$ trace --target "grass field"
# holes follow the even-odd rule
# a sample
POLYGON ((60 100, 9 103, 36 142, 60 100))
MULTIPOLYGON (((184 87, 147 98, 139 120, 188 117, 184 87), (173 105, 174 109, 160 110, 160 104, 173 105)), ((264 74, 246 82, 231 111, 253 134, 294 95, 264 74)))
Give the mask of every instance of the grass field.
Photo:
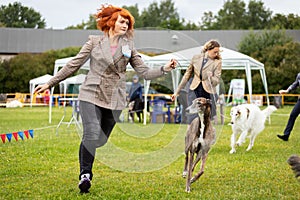
MULTIPOLYGON (((248 142, 243 146, 238 148, 236 154, 229 154, 230 149, 229 145, 231 132, 230 125, 217 125, 217 142, 210 151, 204 175, 197 182, 193 184, 191 193, 185 193, 185 180, 181 177, 184 160, 183 149, 184 145, 185 125, 173 124, 149 124, 145 126, 140 124, 118 123, 114 130, 108 144, 102 148, 98 149, 94 169, 94 178, 92 182, 92 187, 89 194, 80 194, 77 187, 79 166, 78 161, 78 150, 80 142, 80 138, 74 124, 69 127, 65 124, 61 126, 57 136, 55 126, 59 121, 63 113, 63 108, 53 108, 53 123, 48 125, 48 108, 0 108, 0 133, 6 133, 34 129, 34 138, 8 142, 0 144, 1 161, 0 168, 1 180, 0 199, 300 199, 300 183, 295 177, 286 161, 291 154, 300 154, 300 128, 299 119, 296 123, 293 133, 288 142, 284 142, 277 139, 276 134, 281 133, 287 121, 289 112, 293 107, 287 106, 274 112, 271 118, 271 125, 266 122, 266 128, 257 138, 254 147, 250 152, 245 152, 248 142)), ((230 121, 226 117, 226 124, 230 121)), ((228 116, 229 106, 226 110, 228 116)), ((68 108, 68 114, 72 109, 68 108)))

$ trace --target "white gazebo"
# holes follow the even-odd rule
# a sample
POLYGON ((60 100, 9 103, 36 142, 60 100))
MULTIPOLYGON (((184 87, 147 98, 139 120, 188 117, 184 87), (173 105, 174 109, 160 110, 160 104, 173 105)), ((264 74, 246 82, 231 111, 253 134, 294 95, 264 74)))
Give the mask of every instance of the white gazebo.
MULTIPOLYGON (((247 82, 248 90, 250 98, 250 103, 252 99, 252 81, 251 70, 259 70, 266 94, 267 98, 267 104, 269 105, 268 89, 264 65, 258 61, 244 54, 222 47, 221 48, 222 66, 222 70, 241 70, 245 71, 247 82)), ((202 47, 195 47, 193 48, 187 49, 171 53, 161 55, 153 57, 151 57, 151 61, 155 67, 155 65, 160 65, 165 63, 169 60, 173 58, 177 60, 179 64, 177 72, 173 72, 173 83, 174 91, 177 87, 179 82, 178 78, 179 76, 180 70, 185 69, 189 66, 191 60, 194 55, 198 54, 202 51, 202 47)))

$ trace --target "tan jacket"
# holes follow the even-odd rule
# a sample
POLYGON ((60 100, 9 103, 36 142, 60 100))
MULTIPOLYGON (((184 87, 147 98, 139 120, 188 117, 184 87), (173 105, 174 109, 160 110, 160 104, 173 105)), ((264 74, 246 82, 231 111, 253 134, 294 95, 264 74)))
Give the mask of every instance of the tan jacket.
POLYGON ((213 60, 208 58, 206 54, 203 53, 198 55, 193 56, 191 63, 187 69, 175 93, 177 95, 179 95, 181 89, 183 89, 188 81, 192 76, 194 73, 194 77, 190 87, 191 90, 195 90, 202 81, 203 87, 208 93, 215 94, 216 92, 216 87, 219 83, 221 75, 222 68, 222 64, 221 60, 213 60), (204 57, 209 59, 208 60, 207 62, 204 66, 202 70, 202 80, 200 80, 200 72, 203 60, 204 57), (208 78, 207 74, 208 70, 212 72, 212 77, 208 78))
POLYGON ((109 38, 106 36, 89 36, 88 40, 82 47, 79 53, 62 68, 48 83, 50 87, 54 86, 74 73, 90 58, 90 69, 83 84, 80 88, 79 96, 79 100, 86 101, 101 107, 114 110, 121 110, 125 108, 126 98, 126 67, 129 62, 139 76, 145 79, 153 79, 163 75, 163 73, 160 68, 151 69, 146 66, 139 55, 134 46, 133 41, 125 37, 120 38, 117 49, 114 55, 112 56, 110 47, 109 38))

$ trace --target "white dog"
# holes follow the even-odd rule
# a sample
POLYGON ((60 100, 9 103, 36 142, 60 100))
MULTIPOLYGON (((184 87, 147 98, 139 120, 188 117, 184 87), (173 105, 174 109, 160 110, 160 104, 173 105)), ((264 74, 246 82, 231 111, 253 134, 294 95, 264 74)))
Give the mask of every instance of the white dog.
POLYGON ((12 108, 23 107, 23 105, 20 101, 16 100, 11 101, 6 103, 6 108, 12 108))
POLYGON ((236 152, 235 145, 240 146, 244 143, 246 138, 249 132, 250 142, 246 151, 248 151, 253 147, 256 136, 262 131, 264 131, 266 118, 270 116, 275 110, 277 110, 275 106, 268 106, 266 109, 262 110, 256 105, 254 104, 244 104, 233 107, 232 108, 230 113, 231 117, 231 121, 230 125, 232 126, 231 145, 231 149, 230 152, 231 154, 236 152), (239 133, 241 135, 236 143, 236 138, 239 133))

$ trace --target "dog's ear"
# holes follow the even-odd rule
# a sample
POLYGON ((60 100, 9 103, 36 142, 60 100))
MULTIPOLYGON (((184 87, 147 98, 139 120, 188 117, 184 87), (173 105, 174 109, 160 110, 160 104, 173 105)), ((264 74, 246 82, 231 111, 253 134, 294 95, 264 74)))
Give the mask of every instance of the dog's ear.
POLYGON ((236 116, 240 116, 241 114, 241 112, 238 108, 236 116))

